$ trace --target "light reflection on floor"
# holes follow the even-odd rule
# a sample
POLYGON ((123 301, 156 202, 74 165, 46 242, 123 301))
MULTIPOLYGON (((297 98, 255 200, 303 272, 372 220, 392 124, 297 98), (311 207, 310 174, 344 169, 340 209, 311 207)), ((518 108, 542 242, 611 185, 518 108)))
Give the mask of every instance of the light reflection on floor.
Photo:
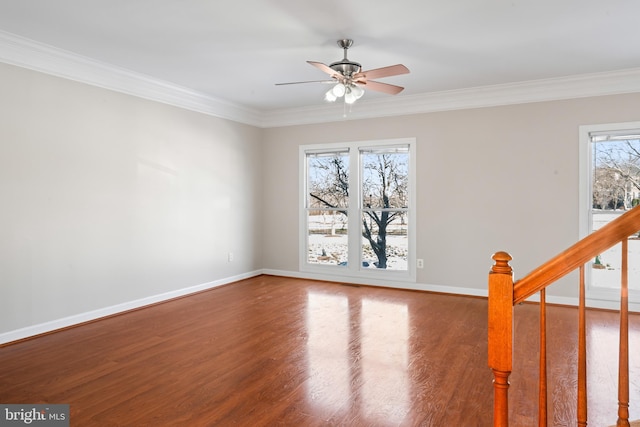
POLYGON ((392 423, 400 423, 409 411, 409 381, 407 373, 408 361, 409 320, 408 307, 404 304, 366 298, 356 307, 350 306, 347 296, 317 292, 308 292, 306 317, 308 333, 307 352, 309 371, 307 393, 310 403, 326 414, 333 414, 347 409, 359 411, 364 419, 384 419, 392 423), (353 401, 353 396, 359 396, 360 401, 353 401))
POLYGON ((308 382, 307 394, 310 402, 321 407, 326 412, 333 412, 349 402, 351 394, 349 364, 349 314, 348 301, 346 296, 317 293, 309 292, 307 306, 307 329, 308 333, 307 354, 310 378, 308 382))
POLYGON ((363 406, 365 418, 376 419, 383 415, 389 422, 401 422, 409 410, 409 399, 408 390, 410 386, 407 375, 409 330, 408 323, 408 309, 406 304, 397 304, 389 302, 364 299, 362 303, 361 316, 361 334, 360 341, 362 346, 363 406))

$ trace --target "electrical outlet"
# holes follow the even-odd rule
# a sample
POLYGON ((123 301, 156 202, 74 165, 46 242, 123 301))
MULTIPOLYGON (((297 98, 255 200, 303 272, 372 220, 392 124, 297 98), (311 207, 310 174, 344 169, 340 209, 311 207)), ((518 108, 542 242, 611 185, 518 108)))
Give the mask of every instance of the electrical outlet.
POLYGON ((232 252, 229 252, 228 255, 228 262, 232 262, 234 260, 234 256, 232 252))
POLYGON ((423 259, 418 259, 417 258, 416 263, 417 268, 421 269, 424 268, 424 263, 423 259))

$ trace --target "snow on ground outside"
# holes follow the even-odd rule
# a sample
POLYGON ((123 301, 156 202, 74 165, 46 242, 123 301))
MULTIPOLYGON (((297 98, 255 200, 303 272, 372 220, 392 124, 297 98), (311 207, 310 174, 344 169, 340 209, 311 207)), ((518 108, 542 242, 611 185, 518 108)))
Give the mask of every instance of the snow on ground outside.
MULTIPOLYGON (((334 265, 347 262, 347 236, 342 234, 333 235, 311 234, 308 238, 308 261, 311 263, 330 264, 334 265), (323 260, 323 255, 329 258, 323 260)), ((387 238, 387 269, 394 270, 407 270, 407 256, 408 240, 406 236, 401 236, 389 235, 387 238)), ((363 241, 363 246, 364 250, 363 259, 368 265, 364 265, 365 267, 376 268, 373 262, 377 262, 377 258, 371 249, 368 242, 363 241)))

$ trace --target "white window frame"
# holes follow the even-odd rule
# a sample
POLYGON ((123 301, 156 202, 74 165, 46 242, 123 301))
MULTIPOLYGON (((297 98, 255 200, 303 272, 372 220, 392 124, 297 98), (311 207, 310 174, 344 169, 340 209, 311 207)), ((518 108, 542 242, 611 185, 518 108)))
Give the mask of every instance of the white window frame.
MULTIPOLYGON (((635 133, 640 130, 640 121, 630 122, 590 125, 579 126, 579 239, 586 237, 592 229, 592 178, 591 167, 593 161, 592 157, 591 140, 592 135, 603 134, 623 134, 628 132, 635 133)), ((615 309, 619 309, 620 293, 619 289, 605 289, 592 286, 591 274, 592 268, 585 268, 586 298, 590 306, 615 309)), ((640 291, 634 290, 629 290, 629 297, 630 309, 637 311, 640 307, 640 291)))
POLYGON ((416 278, 416 156, 416 138, 398 138, 382 140, 303 145, 299 146, 299 268, 301 272, 312 273, 314 277, 334 279, 338 276, 350 282, 392 285, 391 281, 415 282, 416 278), (398 270, 367 268, 362 268, 361 251, 361 218, 357 215, 348 215, 348 222, 349 260, 358 260, 358 262, 349 262, 347 266, 323 265, 312 264, 307 262, 307 249, 308 238, 307 215, 306 208, 306 153, 312 151, 327 151, 348 149, 350 161, 349 172, 349 188, 358 188, 356 194, 350 193, 351 197, 348 210, 359 213, 362 202, 360 197, 361 179, 360 150, 365 149, 399 146, 404 145, 409 147, 409 181, 408 185, 409 205, 407 210, 408 240, 407 270, 398 270))

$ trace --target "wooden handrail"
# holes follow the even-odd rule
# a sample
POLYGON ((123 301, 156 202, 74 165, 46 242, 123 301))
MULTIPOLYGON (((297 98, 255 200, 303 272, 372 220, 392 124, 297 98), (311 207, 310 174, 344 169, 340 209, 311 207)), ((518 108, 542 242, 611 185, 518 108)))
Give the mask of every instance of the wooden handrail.
POLYGON ((611 247, 640 230, 640 205, 632 209, 575 244, 549 260, 514 284, 514 304, 518 304, 569 273, 575 270, 611 247))

